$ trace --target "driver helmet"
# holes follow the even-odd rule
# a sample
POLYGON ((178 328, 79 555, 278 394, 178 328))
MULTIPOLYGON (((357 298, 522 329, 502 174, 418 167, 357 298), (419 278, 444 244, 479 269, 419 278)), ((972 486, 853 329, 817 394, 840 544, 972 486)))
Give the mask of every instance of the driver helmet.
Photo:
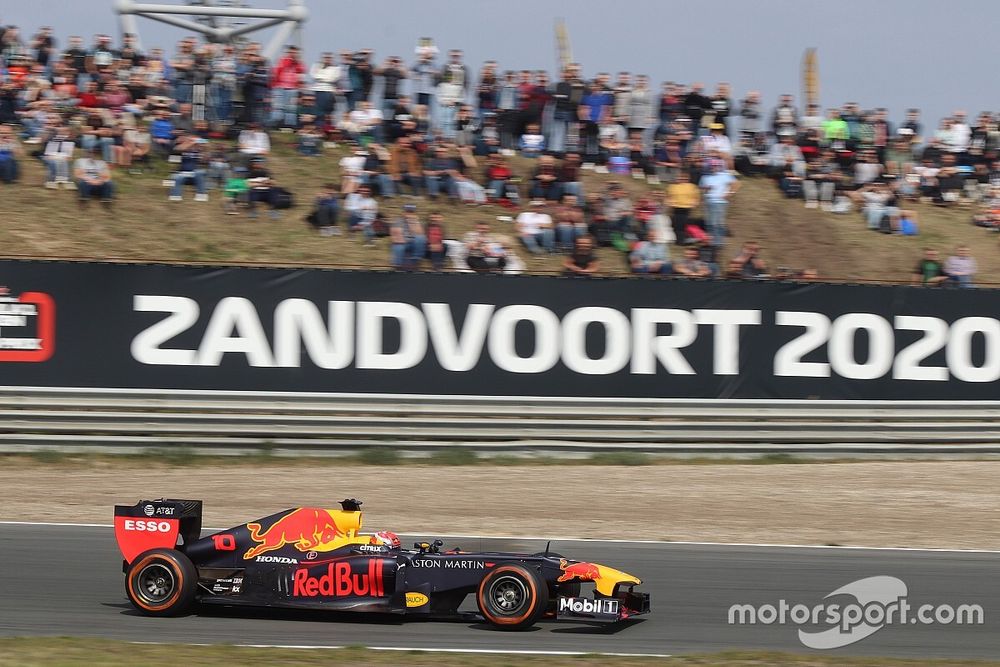
POLYGON ((373 534, 369 540, 369 544, 372 545, 384 546, 390 549, 398 549, 401 545, 400 539, 395 533, 387 531, 381 531, 373 534))

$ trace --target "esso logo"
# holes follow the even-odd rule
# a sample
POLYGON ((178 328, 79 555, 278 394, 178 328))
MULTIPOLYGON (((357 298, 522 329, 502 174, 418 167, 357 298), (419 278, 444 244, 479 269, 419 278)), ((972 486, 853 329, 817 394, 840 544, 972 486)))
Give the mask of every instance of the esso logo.
POLYGON ((166 533, 171 531, 171 527, 170 523, 166 521, 146 520, 141 520, 126 519, 125 524, 125 530, 129 531, 152 532, 161 532, 166 533))

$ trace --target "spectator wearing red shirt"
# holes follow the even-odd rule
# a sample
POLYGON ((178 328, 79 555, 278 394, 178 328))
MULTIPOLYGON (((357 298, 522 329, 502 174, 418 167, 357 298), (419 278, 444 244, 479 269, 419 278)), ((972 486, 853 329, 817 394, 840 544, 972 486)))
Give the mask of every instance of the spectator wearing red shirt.
POLYGON ((443 270, 446 253, 446 247, 444 243, 446 233, 443 224, 443 215, 436 211, 430 214, 426 230, 427 247, 429 256, 433 269, 439 272, 443 270))
POLYGON ((86 84, 84 91, 79 95, 78 107, 85 109, 97 109, 104 107, 103 99, 98 90, 97 82, 91 81, 86 84))
POLYGON ((533 99, 535 92, 535 85, 532 79, 532 71, 523 69, 520 73, 520 80, 517 86, 517 94, 518 122, 516 127, 515 136, 520 136, 525 130, 531 116, 531 110, 533 99))
MULTIPOLYGON (((508 186, 513 175, 512 171, 504 158, 499 155, 491 155, 489 159, 486 174, 488 196, 493 200, 502 205, 510 207, 516 204, 517 194, 511 195, 508 186)), ((517 188, 513 188, 514 194, 517 188)))
POLYGON ((299 57, 298 47, 289 46, 286 53, 273 69, 271 78, 272 98, 271 124, 294 129, 297 125, 297 98, 302 79, 307 69, 299 57))
POLYGON ((527 102, 524 114, 523 125, 526 129, 528 125, 535 124, 541 127, 543 114, 546 107, 552 99, 552 95, 549 91, 549 81, 547 72, 541 70, 535 73, 534 83, 528 90, 527 102))

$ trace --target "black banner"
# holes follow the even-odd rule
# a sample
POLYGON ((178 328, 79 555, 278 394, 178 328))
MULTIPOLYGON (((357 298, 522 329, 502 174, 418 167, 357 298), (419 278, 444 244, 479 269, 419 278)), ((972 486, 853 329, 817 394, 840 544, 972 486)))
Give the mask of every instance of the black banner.
POLYGON ((0 385, 34 386, 592 397, 900 399, 1000 399, 1000 327, 997 292, 878 286, 493 276, 39 262, 0 260, 0 281, 10 292, 0 298, 0 385))

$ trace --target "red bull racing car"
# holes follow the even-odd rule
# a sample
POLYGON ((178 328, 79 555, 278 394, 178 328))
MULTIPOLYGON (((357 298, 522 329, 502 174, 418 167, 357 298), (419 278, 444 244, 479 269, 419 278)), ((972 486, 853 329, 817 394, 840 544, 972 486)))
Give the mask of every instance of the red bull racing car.
POLYGON ((361 502, 351 499, 341 502, 341 509, 296 508, 202 537, 202 501, 159 499, 115 507, 115 535, 122 555, 126 594, 138 611, 151 616, 179 615, 191 609, 194 604, 315 609, 462 618, 459 608, 468 595, 473 594, 483 620, 501 629, 526 629, 544 616, 613 623, 649 612, 649 595, 634 590, 640 579, 607 566, 572 560, 548 551, 530 554, 442 550, 442 541, 420 542, 405 550, 394 533, 362 534, 361 502), (593 585, 592 595, 581 594, 581 584, 593 585))

